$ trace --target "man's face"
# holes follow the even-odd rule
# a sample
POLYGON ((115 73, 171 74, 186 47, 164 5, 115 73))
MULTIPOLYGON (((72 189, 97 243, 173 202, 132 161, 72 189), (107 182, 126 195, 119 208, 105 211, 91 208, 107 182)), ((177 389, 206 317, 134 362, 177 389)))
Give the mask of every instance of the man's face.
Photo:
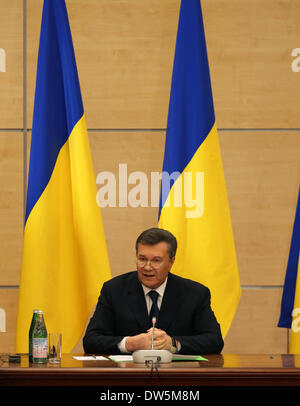
POLYGON ((168 244, 165 242, 161 242, 154 245, 148 245, 138 244, 137 254, 137 258, 136 262, 137 266, 138 278, 142 284, 151 289, 155 289, 161 285, 165 280, 174 262, 175 257, 170 260, 168 250, 168 244))

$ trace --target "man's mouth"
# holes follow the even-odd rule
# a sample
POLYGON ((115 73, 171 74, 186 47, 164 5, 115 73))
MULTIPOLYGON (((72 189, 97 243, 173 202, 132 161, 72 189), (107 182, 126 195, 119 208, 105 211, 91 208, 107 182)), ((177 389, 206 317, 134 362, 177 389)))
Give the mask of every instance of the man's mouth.
POLYGON ((145 273, 143 273, 143 276, 146 278, 151 278, 155 277, 155 274, 145 273))

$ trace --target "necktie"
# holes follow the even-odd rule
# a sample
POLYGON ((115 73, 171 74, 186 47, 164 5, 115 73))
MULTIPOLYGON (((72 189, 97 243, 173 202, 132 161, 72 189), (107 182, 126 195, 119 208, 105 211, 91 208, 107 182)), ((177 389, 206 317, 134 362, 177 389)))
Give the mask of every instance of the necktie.
POLYGON ((150 297, 152 301, 152 305, 149 316, 151 324, 152 324, 152 318, 155 317, 158 322, 159 310, 157 303, 157 300, 159 295, 155 290, 151 290, 148 294, 150 297))

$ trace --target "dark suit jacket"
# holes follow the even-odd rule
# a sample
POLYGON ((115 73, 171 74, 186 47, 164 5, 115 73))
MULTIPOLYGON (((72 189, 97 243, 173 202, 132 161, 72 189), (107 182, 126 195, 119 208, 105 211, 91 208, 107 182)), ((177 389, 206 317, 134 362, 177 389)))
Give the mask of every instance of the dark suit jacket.
MULTIPOLYGON (((159 315, 157 326, 170 336, 175 337, 181 344, 180 354, 199 354, 220 353, 223 347, 223 341, 219 325, 210 306, 210 293, 208 288, 199 283, 169 273, 168 279, 159 315)), ((151 325, 147 311, 145 298, 142 286, 138 279, 136 271, 118 276, 103 284, 101 292, 94 314, 89 323, 83 339, 83 345, 86 353, 101 354, 120 354, 118 343, 126 336, 136 335, 146 331, 151 325)))

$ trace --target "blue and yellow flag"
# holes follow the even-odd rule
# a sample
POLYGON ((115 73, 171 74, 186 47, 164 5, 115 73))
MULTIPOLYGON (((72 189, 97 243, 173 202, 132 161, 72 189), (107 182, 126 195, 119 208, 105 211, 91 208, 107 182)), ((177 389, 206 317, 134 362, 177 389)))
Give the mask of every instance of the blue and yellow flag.
POLYGON ((231 222, 215 117, 205 37, 200 0, 182 0, 180 12, 173 70, 162 177, 159 219, 159 227, 171 231, 178 239, 178 252, 172 270, 179 275, 198 281, 210 288, 212 301, 212 307, 221 326, 223 337, 227 333, 236 310, 240 296, 240 284, 231 222))
POLYGON ((91 156, 76 64, 65 0, 44 0, 38 60, 31 146, 23 252, 18 309, 16 341, 16 352, 28 352, 28 335, 33 309, 37 308, 43 310, 48 331, 63 332, 63 352, 70 352, 82 335, 89 314, 96 302, 102 282, 110 278, 110 270, 100 209, 96 203, 96 184, 91 156))
POLYGON ((294 223, 288 260, 281 305, 281 312, 278 327, 290 328, 289 352, 295 354, 300 354, 300 263, 299 259, 300 247, 300 188, 299 188, 297 205, 294 223))

